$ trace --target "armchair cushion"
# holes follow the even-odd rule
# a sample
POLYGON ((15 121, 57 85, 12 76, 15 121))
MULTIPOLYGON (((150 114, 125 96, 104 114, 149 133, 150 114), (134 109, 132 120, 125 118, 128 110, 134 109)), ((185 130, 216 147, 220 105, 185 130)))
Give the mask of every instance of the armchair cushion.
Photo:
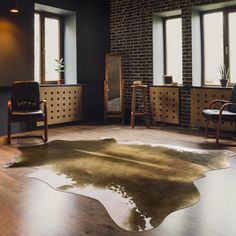
MULTIPOLYGON (((207 120, 218 121, 219 117, 219 110, 213 109, 206 109, 202 111, 202 113, 203 117, 207 119, 207 120)), ((224 110, 222 113, 222 121, 235 122, 236 120, 236 113, 224 110)))
POLYGON ((232 104, 228 106, 228 110, 231 112, 236 113, 236 104, 232 104))
POLYGON ((13 110, 18 111, 34 111, 38 109, 38 103, 29 101, 23 101, 17 100, 19 101, 16 101, 15 105, 15 109, 13 110))
POLYGON ((231 95, 230 100, 231 103, 235 103, 235 104, 232 104, 228 106, 228 111, 232 112, 236 112, 236 90, 236 85, 234 85, 234 88, 231 95))
POLYGON ((11 121, 16 122, 31 122, 42 121, 44 119, 45 115, 42 110, 37 110, 39 111, 24 111, 22 112, 18 111, 14 111, 10 113, 10 117, 11 121))

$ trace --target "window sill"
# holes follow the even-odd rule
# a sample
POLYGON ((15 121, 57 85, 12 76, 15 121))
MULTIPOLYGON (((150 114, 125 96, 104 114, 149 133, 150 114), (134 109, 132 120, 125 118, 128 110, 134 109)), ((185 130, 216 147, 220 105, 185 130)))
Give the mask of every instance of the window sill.
POLYGON ((169 87, 174 88, 181 88, 185 86, 182 85, 152 85, 149 87, 166 87, 171 88, 169 87))
POLYGON ((233 86, 224 87, 218 86, 205 86, 207 85, 203 86, 191 86, 175 85, 152 85, 149 87, 159 87, 174 88, 187 88, 202 89, 221 89, 232 90, 233 88, 233 86))
POLYGON ((77 86, 83 86, 86 84, 40 84, 40 87, 62 87, 77 86))
POLYGON ((205 85, 201 86, 192 86, 192 88, 196 88, 211 89, 231 89, 234 87, 232 86, 222 87, 219 85, 220 86, 214 85, 216 86, 210 85, 205 85))

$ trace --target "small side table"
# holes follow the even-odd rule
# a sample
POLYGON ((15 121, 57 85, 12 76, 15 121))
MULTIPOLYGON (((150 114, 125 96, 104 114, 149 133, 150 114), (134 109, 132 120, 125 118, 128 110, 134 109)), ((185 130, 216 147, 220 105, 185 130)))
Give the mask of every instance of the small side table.
POLYGON ((149 128, 149 123, 147 111, 147 107, 146 92, 147 85, 142 85, 143 84, 139 85, 133 85, 131 86, 132 90, 132 96, 131 113, 131 125, 133 129, 134 127, 135 121, 135 117, 138 116, 144 116, 145 118, 147 128, 149 128), (143 111, 144 112, 136 112, 136 94, 137 90, 141 90, 142 95, 143 111))

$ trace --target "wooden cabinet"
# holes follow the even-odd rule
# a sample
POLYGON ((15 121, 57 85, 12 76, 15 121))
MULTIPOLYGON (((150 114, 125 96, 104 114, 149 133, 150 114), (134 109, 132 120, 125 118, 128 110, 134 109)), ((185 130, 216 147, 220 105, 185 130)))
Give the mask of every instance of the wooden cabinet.
POLYGON ((154 87, 150 87, 150 100, 151 116, 153 121, 156 122, 170 123, 175 124, 179 124, 179 89, 178 87, 158 86, 152 86, 154 87))
MULTIPOLYGON (((41 86, 40 91, 41 100, 44 99, 48 100, 47 101, 48 115, 48 125, 70 122, 78 121, 82 119, 82 97, 83 87, 79 85, 57 85, 48 85, 44 86, 41 86)), ((42 123, 38 123, 39 127, 42 123)))

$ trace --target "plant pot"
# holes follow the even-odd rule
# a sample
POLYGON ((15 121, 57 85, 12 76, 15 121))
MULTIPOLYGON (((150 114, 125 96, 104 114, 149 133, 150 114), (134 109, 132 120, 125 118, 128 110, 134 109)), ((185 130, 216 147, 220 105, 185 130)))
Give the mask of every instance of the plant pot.
POLYGON ((57 82, 59 85, 62 84, 64 84, 64 79, 59 79, 57 82))
POLYGON ((228 80, 224 79, 220 79, 221 87, 227 87, 228 85, 228 80))

